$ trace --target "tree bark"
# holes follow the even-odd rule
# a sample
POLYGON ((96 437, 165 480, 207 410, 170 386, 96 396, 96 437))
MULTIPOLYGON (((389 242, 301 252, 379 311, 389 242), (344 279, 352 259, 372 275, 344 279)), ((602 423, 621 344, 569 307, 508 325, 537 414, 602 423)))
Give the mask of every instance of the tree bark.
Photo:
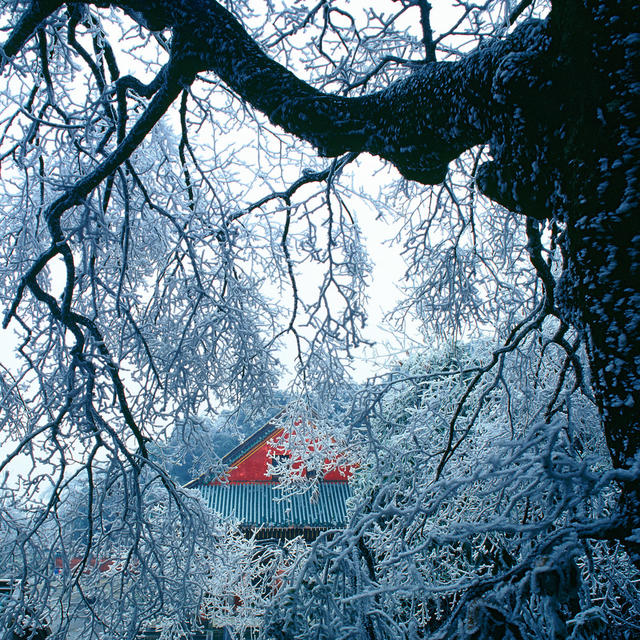
POLYGON ((625 545, 636 566, 640 567, 640 491, 636 477, 640 456, 640 242, 639 207, 640 137, 637 114, 640 70, 640 9, 636 3, 582 1, 555 2, 548 23, 548 50, 545 55, 517 54, 506 60, 494 86, 494 98, 503 105, 489 141, 495 161, 483 169, 482 182, 489 195, 513 210, 539 218, 555 218, 564 228, 563 244, 566 266, 555 292, 555 301, 566 320, 583 331, 588 349, 593 384, 613 465, 622 471, 637 467, 629 481, 621 481, 620 514, 623 518, 625 545))

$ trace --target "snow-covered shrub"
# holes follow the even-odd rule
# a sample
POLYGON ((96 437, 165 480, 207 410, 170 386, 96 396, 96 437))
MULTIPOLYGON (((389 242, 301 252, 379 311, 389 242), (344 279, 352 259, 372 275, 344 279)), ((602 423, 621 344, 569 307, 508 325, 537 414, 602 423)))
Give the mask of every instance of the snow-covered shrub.
POLYGON ((307 565, 272 612, 271 636, 287 638, 446 638, 457 639, 634 637, 640 628, 639 576, 619 544, 608 541, 614 535, 617 472, 611 469, 597 414, 584 380, 556 365, 555 344, 537 331, 512 350, 495 354, 489 344, 477 343, 438 352, 416 352, 390 374, 384 388, 372 389, 367 428, 360 431, 370 444, 369 453, 354 479, 349 528, 316 544, 307 565))

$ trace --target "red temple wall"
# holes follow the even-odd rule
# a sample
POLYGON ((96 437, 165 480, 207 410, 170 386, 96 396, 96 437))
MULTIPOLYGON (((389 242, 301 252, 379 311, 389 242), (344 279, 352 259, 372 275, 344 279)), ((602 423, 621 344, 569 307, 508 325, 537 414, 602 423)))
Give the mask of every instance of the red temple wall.
MULTIPOLYGON (((267 468, 273 456, 279 454, 291 455, 285 449, 280 447, 276 448, 271 444, 272 440, 279 438, 284 430, 280 429, 258 444, 237 461, 228 472, 226 481, 233 484, 273 482, 273 478, 267 474, 267 468)), ((332 468, 324 475, 324 481, 347 482, 352 474, 352 469, 348 467, 335 467, 331 464, 332 468)), ((325 463, 329 466, 331 462, 327 459, 325 463)), ((302 475, 306 475, 305 470, 302 475)))

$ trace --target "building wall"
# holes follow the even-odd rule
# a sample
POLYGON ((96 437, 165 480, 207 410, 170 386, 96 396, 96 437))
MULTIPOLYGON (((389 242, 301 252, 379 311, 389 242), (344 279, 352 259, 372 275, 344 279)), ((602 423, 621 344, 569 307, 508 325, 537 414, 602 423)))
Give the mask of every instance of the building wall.
MULTIPOLYGON (((224 481, 233 484, 260 483, 273 482, 274 478, 267 474, 267 469, 274 456, 291 454, 283 449, 275 449, 271 443, 275 439, 279 438, 283 434, 283 429, 279 429, 263 441, 258 443, 240 458, 234 462, 224 481)), ((351 468, 339 467, 331 470, 324 475, 324 480, 330 482, 347 482, 351 475, 351 468)), ((212 484, 219 484, 221 480, 216 480, 212 484)), ((330 461, 326 460, 328 466, 330 461)))

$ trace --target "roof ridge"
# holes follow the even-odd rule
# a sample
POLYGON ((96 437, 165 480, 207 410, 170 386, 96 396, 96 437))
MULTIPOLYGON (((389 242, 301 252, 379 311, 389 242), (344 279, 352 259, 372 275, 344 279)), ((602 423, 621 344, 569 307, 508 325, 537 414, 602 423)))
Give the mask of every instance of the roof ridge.
POLYGON ((280 428, 274 422, 283 414, 284 409, 270 419, 260 428, 233 449, 222 458, 223 463, 230 465, 235 462, 247 452, 254 448, 255 445, 264 441, 280 428))
MULTIPOLYGON (((264 441, 279 429, 276 422, 286 411, 286 407, 275 414, 261 427, 234 448, 221 459, 222 463, 227 467, 231 465, 248 452, 252 450, 256 445, 264 441)), ((208 483, 213 481, 212 476, 214 472, 210 469, 184 484, 184 488, 193 488, 202 483, 208 483)))

